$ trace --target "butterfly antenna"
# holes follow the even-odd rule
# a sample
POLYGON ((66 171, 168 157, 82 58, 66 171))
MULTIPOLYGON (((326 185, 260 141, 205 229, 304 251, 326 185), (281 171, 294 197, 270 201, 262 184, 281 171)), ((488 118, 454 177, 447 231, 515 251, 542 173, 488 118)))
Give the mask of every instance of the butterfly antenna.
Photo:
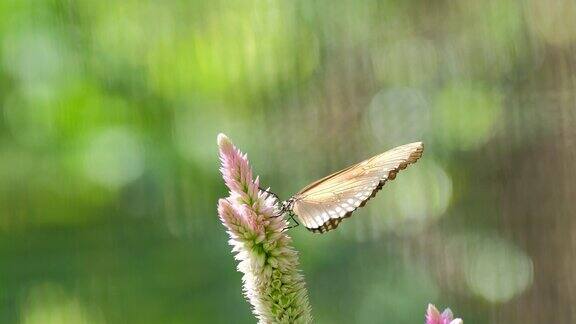
MULTIPOLYGON (((280 202, 279 196, 274 193, 266 189, 259 187, 259 190, 267 193, 275 197, 278 203, 279 202, 280 202)), ((274 217, 279 217, 283 215, 286 211, 284 207, 282 207, 278 212, 271 216, 274 217)))

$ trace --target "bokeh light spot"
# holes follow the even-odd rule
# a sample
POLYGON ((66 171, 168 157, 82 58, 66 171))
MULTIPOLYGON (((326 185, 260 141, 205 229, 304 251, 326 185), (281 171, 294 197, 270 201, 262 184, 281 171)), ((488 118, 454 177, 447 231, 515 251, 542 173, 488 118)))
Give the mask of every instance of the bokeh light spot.
POLYGON ((3 62, 6 69, 26 87, 49 87, 53 85, 49 84, 54 81, 59 77, 63 71, 64 62, 67 53, 63 49, 62 43, 58 40, 54 34, 45 32, 31 30, 31 31, 9 34, 4 40, 2 46, 3 62))
POLYGON ((475 237, 465 243, 467 247, 464 259, 464 268, 466 281, 469 288, 473 293, 493 303, 502 303, 511 299, 524 291, 532 284, 533 276, 533 264, 531 258, 524 252, 514 245, 503 239, 496 237, 483 237, 479 238, 475 237))
POLYGON ((207 103, 200 108, 190 107, 175 110, 174 127, 174 141, 179 153, 188 160, 208 169, 217 161, 217 157, 214 153, 214 149, 204 144, 211 140, 223 129, 229 130, 234 127, 228 118, 223 114, 218 113, 222 108, 219 104, 207 103))
POLYGON ((381 143, 391 146, 412 142, 424 139, 424 134, 428 131, 430 122, 430 109, 429 104, 423 93, 417 89, 409 88, 393 88, 381 91, 373 98, 366 116, 366 121, 372 132, 376 140, 381 143))
POLYGON ((95 136, 90 142, 84 154, 83 164, 85 173, 87 177, 97 183, 110 188, 118 188, 136 179, 143 173, 144 167, 144 151, 139 139, 133 132, 126 128, 111 128, 103 131, 95 136))
POLYGON ((449 205, 452 195, 452 181, 448 174, 438 165, 431 160, 418 164, 414 171, 403 175, 402 181, 398 181, 391 190, 397 204, 399 213, 403 219, 424 220, 428 218, 436 218, 442 215, 446 210, 449 205))
POLYGON ((451 84, 441 90, 435 99, 432 119, 434 128, 434 137, 444 146, 453 149, 458 149, 465 150, 474 149, 486 142, 494 135, 495 130, 495 126, 499 119, 501 114, 501 94, 497 91, 487 87, 471 85, 472 84, 451 84))
POLYGON ((76 297, 66 293, 63 288, 55 284, 49 283, 46 283, 31 287, 26 297, 25 302, 21 310, 21 324, 95 324, 104 323, 103 317, 100 311, 95 307, 90 307, 84 304, 76 297))

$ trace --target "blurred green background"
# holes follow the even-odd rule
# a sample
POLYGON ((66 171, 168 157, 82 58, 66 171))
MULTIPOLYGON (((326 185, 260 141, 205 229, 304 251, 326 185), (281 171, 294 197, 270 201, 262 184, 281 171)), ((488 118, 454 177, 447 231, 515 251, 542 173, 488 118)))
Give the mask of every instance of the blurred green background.
POLYGON ((251 323, 255 321, 241 294, 241 280, 227 242, 227 236, 216 215, 216 200, 227 195, 218 167, 216 134, 224 131, 250 158, 263 183, 285 199, 312 180, 397 145, 423 139, 427 147, 422 161, 402 173, 362 210, 332 233, 316 236, 301 227, 291 230, 307 282, 316 323, 422 323, 427 302, 450 307, 468 323, 570 323, 576 321, 576 279, 574 275, 576 215, 576 4, 573 0, 305 1, 296 0, 186 1, 1 0, 0 15, 0 323, 251 323))

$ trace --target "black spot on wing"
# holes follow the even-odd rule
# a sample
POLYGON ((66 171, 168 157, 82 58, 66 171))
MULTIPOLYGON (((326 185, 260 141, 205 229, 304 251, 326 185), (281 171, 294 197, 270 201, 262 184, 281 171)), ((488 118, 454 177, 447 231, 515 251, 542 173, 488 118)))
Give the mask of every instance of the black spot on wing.
POLYGON ((321 226, 317 228, 309 228, 307 229, 315 233, 324 233, 331 230, 336 229, 343 219, 349 217, 352 213, 353 212, 349 212, 341 218, 337 218, 331 219, 327 221, 321 226))

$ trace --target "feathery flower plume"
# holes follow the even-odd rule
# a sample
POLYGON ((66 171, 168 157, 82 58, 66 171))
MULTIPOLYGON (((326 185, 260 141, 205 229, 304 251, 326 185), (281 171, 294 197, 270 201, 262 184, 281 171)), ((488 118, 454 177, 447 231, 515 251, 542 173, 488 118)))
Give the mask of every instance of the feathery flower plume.
POLYGON ((274 215, 278 210, 274 197, 267 193, 259 190, 259 178, 253 179, 253 175, 246 155, 241 153, 224 134, 218 134, 218 142, 222 175, 227 186, 230 190, 230 197, 218 201, 218 214, 230 237, 229 242, 236 254, 235 258, 239 261, 238 270, 243 273, 243 288, 245 296, 252 306, 252 311, 261 323, 311 323, 312 319, 303 275, 298 270, 299 263, 297 253, 291 246, 291 238, 283 231, 287 226, 287 221, 274 215))
POLYGON ((447 307, 441 314, 438 310, 434 305, 430 304, 429 303, 426 314, 426 319, 425 324, 463 324, 463 320, 459 318, 453 319, 453 315, 451 310, 447 307))

